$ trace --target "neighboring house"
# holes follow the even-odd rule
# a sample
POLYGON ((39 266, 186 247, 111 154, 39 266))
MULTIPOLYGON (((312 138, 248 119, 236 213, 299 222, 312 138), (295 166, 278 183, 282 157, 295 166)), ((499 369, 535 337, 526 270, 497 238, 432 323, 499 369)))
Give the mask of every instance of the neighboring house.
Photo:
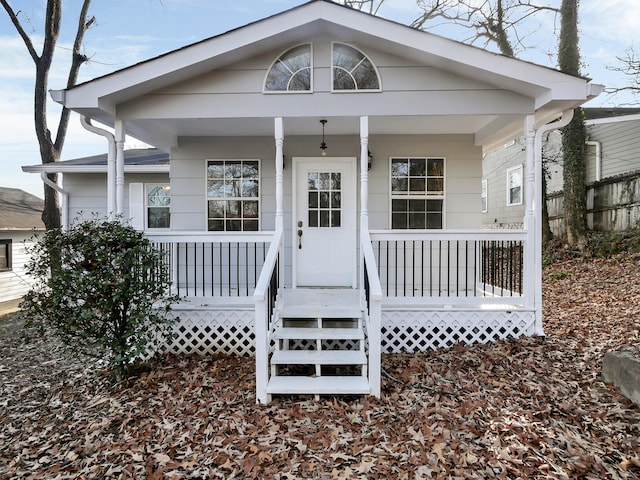
MULTIPOLYGON (((587 218, 587 228, 598 231, 640 229, 640 108, 584 108, 587 138, 585 149, 587 166, 586 176, 587 218)), ((487 153, 483 162, 483 201, 486 205, 483 217, 483 224, 488 227, 509 228, 520 228, 525 208, 522 200, 524 192, 522 171, 525 160, 524 140, 520 138, 487 153)), ((553 130, 544 137, 544 156, 547 163, 547 202, 552 230, 555 235, 563 236, 565 232, 563 204, 563 182, 561 136, 559 130, 553 130)))
POLYGON ((41 218, 44 203, 42 199, 18 189, 0 187, 0 303, 18 299, 25 295, 34 281, 25 271, 25 267, 28 257, 25 247, 33 243, 31 238, 39 231, 44 231, 44 225, 41 218))
MULTIPOLYGON (((323 0, 312 0, 298 7, 52 95, 54 99, 84 117, 84 126, 107 137, 110 149, 102 211, 128 216, 157 204, 155 199, 129 207, 126 185, 148 183, 146 177, 126 173, 124 139, 127 133, 170 154, 170 228, 163 232, 147 231, 147 235, 163 249, 174 288, 184 299, 173 311, 180 318, 174 342, 166 348, 176 352, 222 352, 256 355, 256 400, 266 404, 273 394, 380 394, 380 352, 413 351, 542 333, 541 256, 534 196, 525 196, 527 230, 490 232, 481 229, 480 201, 483 152, 522 135, 526 125, 528 162, 523 171, 530 186, 541 173, 534 168, 542 146, 535 134, 551 127, 546 125, 601 92, 587 80, 475 48, 323 0), (114 127, 114 135, 93 126, 92 120, 114 127)), ((98 208, 95 198, 83 205, 88 185, 100 179, 83 173, 71 183, 66 172, 62 187, 68 193, 69 217, 98 208)), ((30 171, 63 171, 64 165, 30 166, 30 171)))

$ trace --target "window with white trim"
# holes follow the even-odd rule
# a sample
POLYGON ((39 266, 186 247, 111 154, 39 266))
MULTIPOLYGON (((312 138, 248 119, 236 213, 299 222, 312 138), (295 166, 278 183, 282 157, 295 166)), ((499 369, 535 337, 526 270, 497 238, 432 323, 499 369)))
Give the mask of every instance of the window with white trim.
POLYGON ((483 179, 481 185, 481 212, 485 214, 488 210, 488 183, 487 179, 483 179))
POLYGON ((508 169, 506 174, 507 188, 507 206, 511 206, 522 205, 523 201, 523 169, 522 164, 508 169))
POLYGON ((12 269, 12 239, 0 239, 0 271, 8 271, 12 269))
POLYGON ((207 227, 209 231, 259 231, 260 164, 258 160, 208 160, 207 165, 207 227))
POLYGON ((333 43, 332 48, 332 83, 334 91, 373 90, 375 91, 380 90, 380 79, 376 68, 372 61, 361 51, 351 46, 340 43, 333 43))
POLYGON ((146 225, 148 229, 166 229, 170 228, 170 186, 167 184, 145 184, 145 199, 146 221, 146 225))
POLYGON ((391 229, 442 229, 444 222, 444 208, 445 158, 412 157, 410 158, 391 158, 391 229))
POLYGON ((264 92, 307 92, 311 91, 312 79, 312 51, 311 44, 303 44, 292 48, 281 55, 271 66, 267 74, 264 85, 264 92))

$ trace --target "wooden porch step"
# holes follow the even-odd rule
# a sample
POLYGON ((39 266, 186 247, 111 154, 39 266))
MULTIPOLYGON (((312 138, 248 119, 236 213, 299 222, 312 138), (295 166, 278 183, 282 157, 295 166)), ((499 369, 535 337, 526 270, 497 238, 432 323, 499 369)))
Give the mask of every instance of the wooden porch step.
POLYGON ((276 330, 273 335, 273 339, 306 340, 363 340, 365 336, 361 328, 329 328, 331 327, 320 328, 282 327, 276 330))
POLYGON ((347 350, 279 350, 272 353, 271 364, 276 365, 364 365, 368 362, 364 351, 355 350, 351 351, 347 350))
POLYGON ((270 379, 267 388, 267 393, 271 394, 330 395, 366 395, 370 393, 370 387, 367 378, 359 376, 325 376, 317 377, 295 376, 275 376, 270 379))
POLYGON ((362 312, 360 306, 360 290, 350 289, 295 288, 284 291, 282 295, 282 303, 279 314, 280 318, 348 318, 357 319, 362 317, 362 312))

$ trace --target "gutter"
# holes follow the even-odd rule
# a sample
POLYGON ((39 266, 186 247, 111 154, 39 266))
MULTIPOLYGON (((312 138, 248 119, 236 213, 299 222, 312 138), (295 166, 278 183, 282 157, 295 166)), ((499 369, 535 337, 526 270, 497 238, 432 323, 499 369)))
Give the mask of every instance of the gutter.
POLYGON ((54 182, 49 179, 46 172, 41 172, 41 178, 44 183, 55 190, 61 195, 62 199, 61 209, 62 209, 61 215, 62 229, 67 232, 69 226, 69 222, 68 199, 68 192, 61 188, 58 184, 54 182))
POLYGON ((110 219, 116 211, 116 184, 115 180, 116 176, 116 144, 114 134, 106 130, 94 126, 88 117, 84 115, 80 117, 82 126, 88 131, 102 136, 106 138, 108 143, 107 170, 107 214, 110 219))
POLYGON ((596 146, 596 154, 595 175, 595 181, 602 181, 602 151, 601 142, 592 140, 588 140, 584 143, 589 146, 596 146))

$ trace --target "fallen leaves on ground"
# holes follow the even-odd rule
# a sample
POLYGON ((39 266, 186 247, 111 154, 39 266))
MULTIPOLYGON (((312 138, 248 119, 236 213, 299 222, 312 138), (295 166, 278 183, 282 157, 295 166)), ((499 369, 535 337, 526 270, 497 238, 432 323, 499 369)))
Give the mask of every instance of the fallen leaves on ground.
POLYGON ((95 373, 87 360, 67 358, 57 342, 49 338, 26 338, 5 329, 0 339, 2 394, 0 401, 0 478, 124 478, 325 479, 531 478, 640 479, 640 409, 600 380, 602 355, 609 351, 640 345, 640 257, 635 255, 602 260, 566 260, 545 268, 544 302, 546 338, 526 338, 417 354, 384 355, 383 399, 327 398, 319 401, 289 397, 276 398, 268 407, 255 405, 254 359, 221 356, 164 357, 161 364, 127 382, 114 385, 95 373))

